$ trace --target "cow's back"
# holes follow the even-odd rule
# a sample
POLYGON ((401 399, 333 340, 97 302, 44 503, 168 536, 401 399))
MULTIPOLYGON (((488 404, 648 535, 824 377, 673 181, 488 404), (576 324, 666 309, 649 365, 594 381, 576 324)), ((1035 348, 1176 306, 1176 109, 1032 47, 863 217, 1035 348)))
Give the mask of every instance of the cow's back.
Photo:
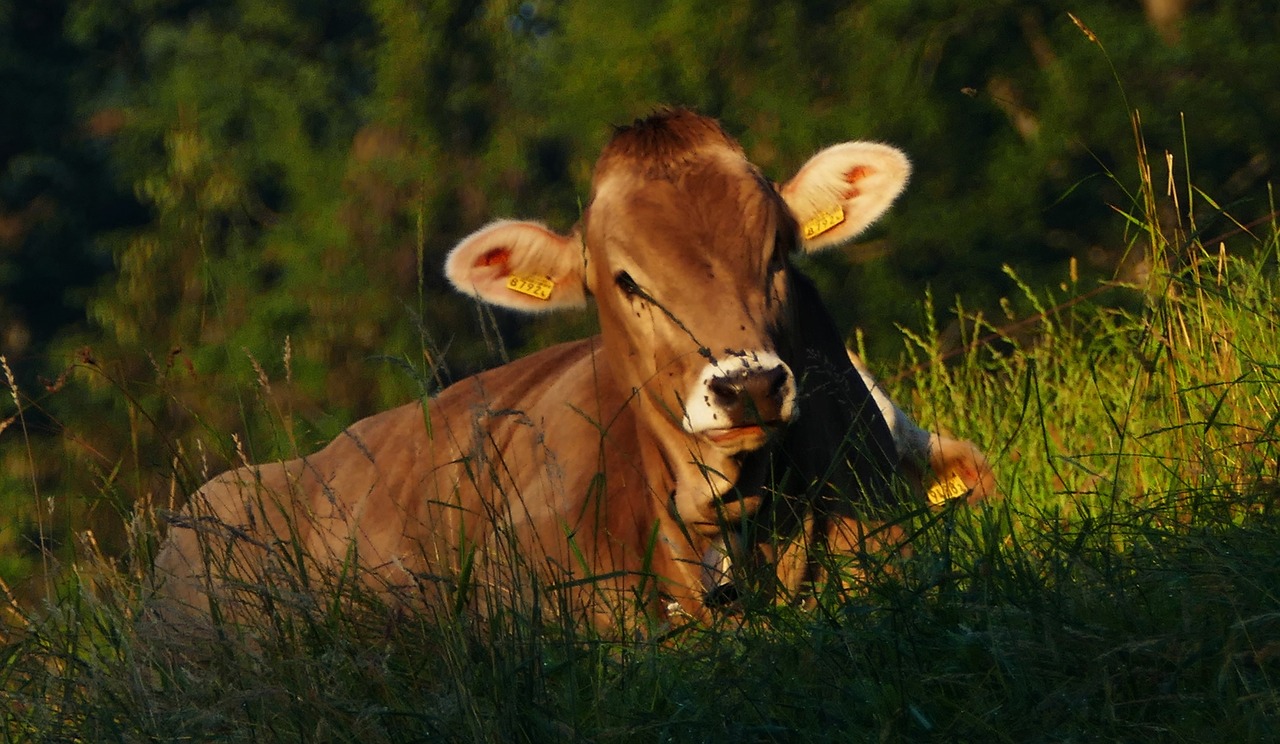
POLYGON ((612 575, 609 591, 626 591, 647 558, 636 550, 655 520, 635 450, 635 426, 629 402, 601 392, 595 382, 604 371, 596 338, 556 346, 450 386, 424 406, 415 402, 356 422, 319 452, 289 461, 244 467, 219 475, 200 489, 174 523, 156 562, 160 611, 171 617, 209 615, 211 595, 220 615, 243 621, 292 598, 312 601, 304 589, 337 578, 358 576, 364 585, 383 593, 428 602, 452 596, 465 567, 475 601, 492 603, 494 591, 508 592, 535 580, 595 588, 590 576, 612 575))

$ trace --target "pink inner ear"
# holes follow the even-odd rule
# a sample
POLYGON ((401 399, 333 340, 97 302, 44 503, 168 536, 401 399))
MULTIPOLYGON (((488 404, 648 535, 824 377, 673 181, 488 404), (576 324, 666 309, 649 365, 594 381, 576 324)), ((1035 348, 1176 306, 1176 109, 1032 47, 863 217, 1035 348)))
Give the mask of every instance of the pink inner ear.
POLYGON ((871 174, 871 170, 868 166, 859 165, 851 168, 844 174, 844 180, 851 185, 871 174))
POLYGON ((868 167, 859 165, 849 169, 844 175, 843 180, 850 186, 841 193, 844 200, 852 200, 861 194, 860 190, 856 187, 856 183, 871 174, 871 170, 868 167))
POLYGON ((510 256, 510 249, 503 247, 497 247, 489 250, 479 257, 475 264, 478 267, 488 267, 498 265, 504 265, 508 263, 510 256))

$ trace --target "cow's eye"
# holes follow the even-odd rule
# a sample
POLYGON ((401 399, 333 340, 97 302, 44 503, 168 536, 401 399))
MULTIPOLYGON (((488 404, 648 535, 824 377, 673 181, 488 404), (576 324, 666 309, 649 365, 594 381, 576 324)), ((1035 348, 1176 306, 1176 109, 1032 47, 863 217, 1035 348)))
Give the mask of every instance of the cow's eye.
POLYGON ((627 296, 637 296, 641 293, 639 287, 633 278, 625 271, 621 271, 615 277, 616 284, 627 296))
POLYGON ((786 267, 786 259, 785 252, 780 250, 775 250, 770 259, 767 269, 769 274, 772 275, 781 271, 786 267))

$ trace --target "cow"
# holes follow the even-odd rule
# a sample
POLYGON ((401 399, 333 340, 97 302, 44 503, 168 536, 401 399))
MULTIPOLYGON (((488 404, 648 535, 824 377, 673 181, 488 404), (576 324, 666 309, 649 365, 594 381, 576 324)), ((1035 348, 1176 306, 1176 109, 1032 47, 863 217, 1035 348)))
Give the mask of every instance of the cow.
POLYGON ((781 187, 766 180, 715 120, 673 108, 618 128, 596 162, 589 199, 578 224, 563 235, 536 221, 499 220, 464 238, 448 255, 444 271, 454 287, 482 301, 531 314, 582 307, 593 297, 600 335, 563 343, 457 382, 435 396, 360 420, 318 452, 288 461, 239 467, 205 483, 175 518, 155 561, 157 615, 171 624, 214 615, 245 621, 296 594, 269 587, 306 587, 325 575, 351 579, 400 600, 493 613, 535 600, 602 629, 709 613, 707 567, 732 545, 740 565, 761 565, 779 588, 793 592, 810 574, 810 548, 828 539, 852 547, 863 538, 859 507, 895 500, 891 471, 896 458, 889 428, 854 367, 814 285, 791 264, 795 256, 835 246, 859 234, 886 212, 909 180, 910 162, 898 149, 880 143, 846 142, 820 151, 781 187))
POLYGON ((873 397, 891 431, 898 458, 896 469, 917 496, 922 497, 934 507, 959 499, 974 503, 998 496, 994 472, 982 451, 971 441, 957 439, 942 431, 931 432, 922 428, 892 400, 858 355, 850 349, 849 358, 873 397))

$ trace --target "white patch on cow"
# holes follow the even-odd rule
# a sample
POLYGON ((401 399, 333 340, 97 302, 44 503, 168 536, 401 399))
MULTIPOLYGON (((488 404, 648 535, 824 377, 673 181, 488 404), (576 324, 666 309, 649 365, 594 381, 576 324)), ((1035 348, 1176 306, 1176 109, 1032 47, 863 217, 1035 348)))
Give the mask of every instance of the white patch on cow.
POLYGON ((935 445, 931 440, 938 435, 932 435, 920 427, 901 409, 891 400, 886 392, 865 366, 857 355, 850 353, 850 358, 876 403, 890 431, 900 459, 923 464, 928 462, 930 454, 935 445))
POLYGON ((750 351, 720 359, 714 359, 706 365, 685 399, 685 410, 682 424, 686 432, 694 434, 724 429, 743 423, 733 421, 730 414, 717 402, 717 397, 710 385, 715 378, 729 377, 746 372, 766 372, 781 366, 785 371, 786 379, 781 390, 782 398, 779 408, 779 419, 784 422, 790 420, 794 412, 796 391, 795 378, 790 368, 774 352, 762 351, 750 351))

